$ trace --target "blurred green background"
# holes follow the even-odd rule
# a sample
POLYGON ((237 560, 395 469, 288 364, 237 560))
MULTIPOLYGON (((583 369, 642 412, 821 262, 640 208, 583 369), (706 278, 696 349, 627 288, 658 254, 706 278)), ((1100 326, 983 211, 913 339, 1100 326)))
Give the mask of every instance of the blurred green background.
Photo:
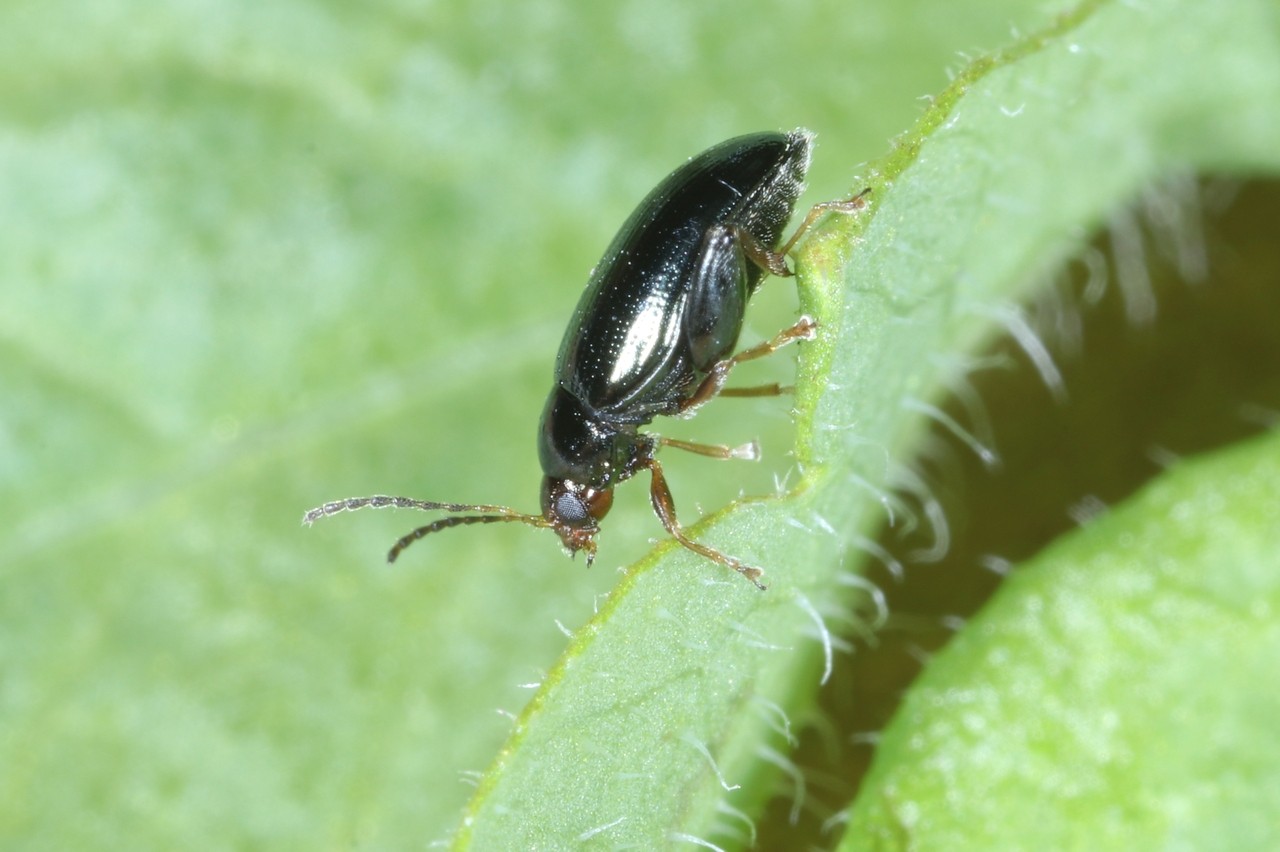
MULTIPOLYGON (((0 636, 0 842, 32 848, 416 845, 449 835, 474 773, 488 765, 518 710, 566 640, 617 575, 660 531, 641 488, 621 492, 592 572, 566 561, 552 537, 522 528, 459 532, 419 545, 391 570, 384 549, 420 517, 376 512, 299 527, 302 510, 331 498, 380 492, 535 508, 538 473, 532 438, 561 331, 592 265, 637 199, 685 157, 734 133, 805 126, 820 134, 806 202, 840 196, 856 183, 860 163, 882 155, 967 52, 990 49, 1048 18, 1041 4, 917 2, 728 3, 73 3, 19 1, 0 9, 0 636)), ((681 458, 669 473, 687 520, 745 490, 758 494, 786 471, 786 411, 758 400, 700 418, 687 434, 731 443, 764 434, 767 463, 750 469, 681 458)), ((747 335, 772 334, 795 299, 784 285, 751 318, 747 335)))

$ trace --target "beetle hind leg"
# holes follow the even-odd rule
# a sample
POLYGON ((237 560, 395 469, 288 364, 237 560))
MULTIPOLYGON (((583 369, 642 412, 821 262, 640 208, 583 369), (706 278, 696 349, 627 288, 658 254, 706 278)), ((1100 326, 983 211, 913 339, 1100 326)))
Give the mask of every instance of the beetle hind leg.
POLYGON ((744 255, 762 269, 773 275, 781 277, 792 277, 795 273, 786 263, 785 258, 808 231, 824 213, 833 212, 846 214, 856 212, 866 207, 865 196, 871 191, 869 187, 847 199, 827 201, 813 205, 793 234, 776 250, 771 250, 741 228, 734 228, 734 234, 742 248, 744 255))
MULTIPOLYGON (((688 415, 712 398, 722 393, 729 374, 737 364, 768 356, 787 344, 800 340, 811 340, 816 336, 817 322, 808 316, 802 316, 796 324, 780 332, 771 339, 744 350, 712 365, 707 375, 690 396, 681 402, 677 414, 688 415)), ((767 393, 750 393, 754 388, 746 388, 747 393, 729 394, 742 396, 753 395, 772 395, 767 393)))

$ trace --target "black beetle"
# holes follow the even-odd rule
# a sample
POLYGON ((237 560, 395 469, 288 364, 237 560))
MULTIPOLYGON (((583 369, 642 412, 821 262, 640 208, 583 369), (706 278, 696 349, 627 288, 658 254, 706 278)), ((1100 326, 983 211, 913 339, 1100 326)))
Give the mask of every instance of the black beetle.
POLYGON ((642 470, 651 472, 651 503, 664 528, 686 548, 739 572, 761 589, 760 570, 684 535, 656 451, 670 446, 718 458, 756 458, 755 445, 734 448, 675 440, 637 431, 658 416, 686 416, 716 395, 757 396, 783 393, 779 385, 725 390, 724 383, 734 365, 770 354, 788 342, 813 338, 817 324, 807 316, 765 342, 731 356, 741 330, 746 304, 765 274, 793 275, 783 259, 817 217, 828 210, 850 212, 862 208, 866 190, 851 199, 815 205, 793 235, 779 247, 779 241, 802 188, 812 146, 812 133, 799 129, 789 133, 759 133, 732 138, 697 155, 662 181, 632 213, 591 275, 558 353, 555 382, 541 418, 538 445, 543 472, 541 515, 524 514, 503 506, 453 504, 382 495, 334 501, 306 512, 304 524, 345 510, 391 506, 476 514, 446 516, 409 533, 391 547, 388 562, 424 535, 457 525, 514 521, 554 530, 571 554, 585 549, 589 565, 594 558, 599 523, 611 508, 613 488, 642 470))

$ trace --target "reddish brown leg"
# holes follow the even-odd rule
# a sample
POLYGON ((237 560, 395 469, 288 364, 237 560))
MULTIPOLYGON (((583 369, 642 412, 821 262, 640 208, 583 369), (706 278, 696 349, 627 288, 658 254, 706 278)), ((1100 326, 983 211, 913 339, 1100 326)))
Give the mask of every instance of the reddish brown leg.
POLYGON ((785 386, 775 383, 763 385, 746 387, 722 388, 717 395, 721 397, 753 397, 776 396, 792 393, 794 390, 793 386, 785 386))
POLYGON ((737 459, 755 461, 760 459, 760 449, 758 443, 754 441, 734 447, 723 445, 713 445, 690 442, 661 436, 654 436, 660 446, 667 446, 701 455, 719 459, 737 459))
POLYGON ((836 212, 846 214, 853 213, 865 207, 865 196, 870 193, 871 188, 867 187, 857 194, 848 199, 823 202, 815 204, 809 211, 801 224, 789 239, 783 245, 777 253, 784 255, 788 254, 820 216, 828 212, 836 212))
POLYGON ((776 251, 768 248, 742 229, 735 229, 734 233, 746 256, 763 269, 776 276, 788 277, 794 274, 786 264, 785 257, 794 247, 814 223, 826 212, 853 213, 865 207, 864 197, 871 191, 869 187, 849 199, 823 202, 813 205, 794 233, 776 251))
POLYGON ((749 348, 713 365, 708 374, 690 397, 683 401, 677 412, 681 414, 688 414, 722 392, 723 386, 730 372, 737 364, 767 356, 793 341, 811 339, 815 336, 817 325, 813 319, 804 316, 793 326, 783 330, 770 340, 749 348))
MULTIPOLYGON (((782 331, 771 340, 748 349, 713 365, 708 375, 689 398, 681 403, 677 413, 688 414, 717 395, 736 396, 755 396, 780 395, 785 390, 777 384, 750 388, 725 390, 723 386, 729 373, 735 365, 771 354, 781 347, 796 340, 813 338, 816 327, 815 321, 803 316, 795 325, 782 331)), ((829 212, 851 213, 863 208, 870 188, 866 188, 852 198, 815 204, 789 239, 776 251, 769 249, 740 227, 734 226, 733 232, 745 254, 750 260, 771 274, 788 277, 794 274, 786 264, 785 257, 822 214, 829 212)))
POLYGON ((686 548, 708 559, 738 572, 762 591, 768 588, 757 580, 763 573, 761 569, 751 566, 710 547, 689 539, 683 532, 676 517, 674 502, 660 464, 656 459, 651 458, 646 462, 652 474, 651 487, 651 500, 654 510, 667 532, 686 548))

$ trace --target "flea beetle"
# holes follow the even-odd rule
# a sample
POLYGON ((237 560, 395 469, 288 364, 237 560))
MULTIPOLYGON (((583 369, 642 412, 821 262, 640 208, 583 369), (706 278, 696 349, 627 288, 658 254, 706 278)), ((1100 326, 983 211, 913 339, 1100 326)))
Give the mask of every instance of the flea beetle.
POLYGON ((560 346, 552 388, 541 418, 537 444, 543 472, 540 515, 525 514, 503 506, 445 503, 382 495, 333 501, 305 513, 304 524, 345 510, 392 506, 450 513, 403 536, 387 554, 391 562, 416 539, 458 525, 516 522, 555 530, 568 552, 586 551, 588 565, 594 558, 600 523, 611 507, 614 487, 644 470, 649 472, 651 505, 664 527, 682 546, 738 572, 762 590, 760 569, 688 537, 677 520, 674 502, 656 453, 664 445, 721 459, 758 457, 754 444, 736 447, 690 443, 639 431, 657 416, 688 416, 714 396, 771 396, 784 392, 778 385, 725 389, 725 381, 735 365, 765 356, 791 342, 813 338, 817 323, 805 316, 767 341, 733 354, 743 322, 746 305, 766 274, 792 276, 784 258, 811 225, 825 211, 853 212, 863 206, 866 190, 850 199, 816 204, 788 240, 780 240, 802 188, 812 146, 812 133, 799 129, 788 133, 758 133, 729 139, 692 158, 656 186, 625 222, 591 275, 560 346))

